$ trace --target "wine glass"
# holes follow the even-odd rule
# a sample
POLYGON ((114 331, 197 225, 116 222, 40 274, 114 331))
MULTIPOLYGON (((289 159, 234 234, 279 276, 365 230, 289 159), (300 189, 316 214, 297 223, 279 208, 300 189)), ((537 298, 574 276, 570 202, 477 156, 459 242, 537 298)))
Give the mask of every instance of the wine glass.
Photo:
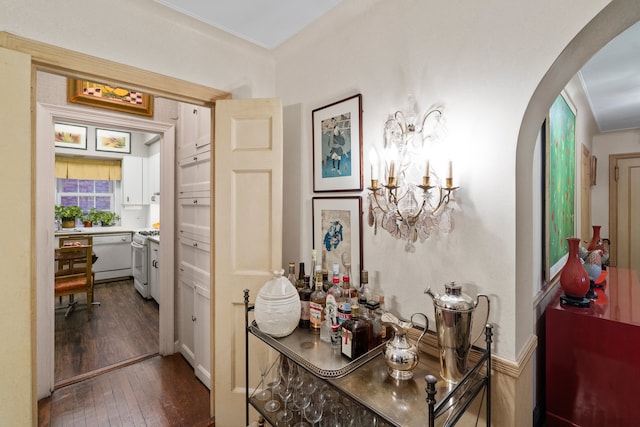
POLYGON ((309 388, 308 383, 313 380, 303 369, 299 369, 298 376, 293 380, 294 390, 292 401, 292 405, 294 412, 298 412, 299 414, 300 421, 296 423, 293 427, 311 427, 308 423, 303 420, 303 409, 310 404, 312 393, 306 393, 309 388))
POLYGON ((268 351, 266 346, 258 346, 258 367, 260 372, 261 380, 260 386, 262 390, 254 395, 257 400, 264 401, 268 400, 271 396, 271 392, 267 389, 266 377, 271 367, 269 363, 268 351))
POLYGON ((292 399, 293 395, 294 389, 290 381, 285 381, 283 380, 276 386, 275 391, 280 398, 283 402, 284 406, 283 410, 279 412, 276 417, 279 422, 286 423, 292 420, 293 416, 293 412, 289 409, 287 407, 288 402, 292 399))
POLYGON ((308 405, 303 409, 303 413, 304 417, 307 421, 311 422, 314 427, 322 418, 323 412, 323 403, 316 398, 312 398, 309 405, 308 405))
POLYGON ((271 413, 278 411, 280 407, 280 402, 273 398, 273 393, 275 388, 280 384, 281 380, 281 365, 283 357, 280 355, 280 363, 276 369, 272 369, 268 371, 268 376, 270 380, 267 382, 267 386, 270 391, 271 399, 265 403, 264 411, 271 413))

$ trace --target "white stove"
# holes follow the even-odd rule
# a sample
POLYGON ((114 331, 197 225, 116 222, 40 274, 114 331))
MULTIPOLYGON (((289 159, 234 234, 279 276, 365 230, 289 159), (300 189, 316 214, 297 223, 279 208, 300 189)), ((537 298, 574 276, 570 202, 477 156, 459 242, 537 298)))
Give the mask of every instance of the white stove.
POLYGON ((149 265, 149 251, 148 238, 152 236, 159 236, 159 230, 154 229, 152 230, 142 230, 135 233, 132 239, 132 268, 135 288, 144 298, 149 299, 151 298, 151 294, 148 281, 149 277, 148 271, 149 265))

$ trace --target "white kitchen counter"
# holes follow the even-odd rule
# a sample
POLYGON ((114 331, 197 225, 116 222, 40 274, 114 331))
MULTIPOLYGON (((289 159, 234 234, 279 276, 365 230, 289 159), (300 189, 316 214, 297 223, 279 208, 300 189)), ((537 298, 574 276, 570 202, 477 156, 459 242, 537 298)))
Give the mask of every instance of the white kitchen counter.
POLYGON ((127 233, 133 233, 137 230, 131 228, 118 226, 109 226, 105 227, 99 226, 101 227, 80 227, 65 229, 61 229, 55 232, 55 237, 62 236, 85 235, 89 234, 93 235, 100 234, 127 233))

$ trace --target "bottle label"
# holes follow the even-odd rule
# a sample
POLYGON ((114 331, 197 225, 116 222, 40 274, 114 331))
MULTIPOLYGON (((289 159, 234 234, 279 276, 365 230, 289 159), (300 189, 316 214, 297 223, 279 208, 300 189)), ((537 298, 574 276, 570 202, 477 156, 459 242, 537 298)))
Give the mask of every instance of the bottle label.
POLYGON ((351 359, 352 357, 352 350, 353 334, 350 330, 343 329, 343 334, 341 346, 341 352, 346 356, 351 359))
POLYGON ((344 302, 339 305, 337 313, 337 319, 339 324, 341 324, 346 320, 351 319, 351 312, 350 303, 346 302, 344 302))
POLYGON ((310 320, 310 302, 308 301, 301 301, 301 317, 300 315, 301 320, 310 320))
POLYGON ((311 302, 309 305, 309 318, 312 329, 320 329, 321 327, 324 316, 324 311, 322 305, 317 303, 311 302))

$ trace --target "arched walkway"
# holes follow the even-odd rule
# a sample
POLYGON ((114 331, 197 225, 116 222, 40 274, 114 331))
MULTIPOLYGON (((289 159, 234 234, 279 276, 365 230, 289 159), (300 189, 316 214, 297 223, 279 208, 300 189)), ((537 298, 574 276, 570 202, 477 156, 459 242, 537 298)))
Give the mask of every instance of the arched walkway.
POLYGON ((613 0, 572 40, 552 65, 540 82, 533 95, 524 114, 517 142, 516 163, 516 272, 518 317, 517 348, 521 348, 532 331, 524 329, 531 324, 531 312, 533 301, 531 284, 535 279, 538 266, 531 262, 536 251, 540 251, 540 242, 534 234, 534 205, 533 182, 538 173, 533 170, 534 149, 538 132, 551 104, 569 81, 593 55, 619 34, 640 20, 640 6, 636 0, 613 0))

